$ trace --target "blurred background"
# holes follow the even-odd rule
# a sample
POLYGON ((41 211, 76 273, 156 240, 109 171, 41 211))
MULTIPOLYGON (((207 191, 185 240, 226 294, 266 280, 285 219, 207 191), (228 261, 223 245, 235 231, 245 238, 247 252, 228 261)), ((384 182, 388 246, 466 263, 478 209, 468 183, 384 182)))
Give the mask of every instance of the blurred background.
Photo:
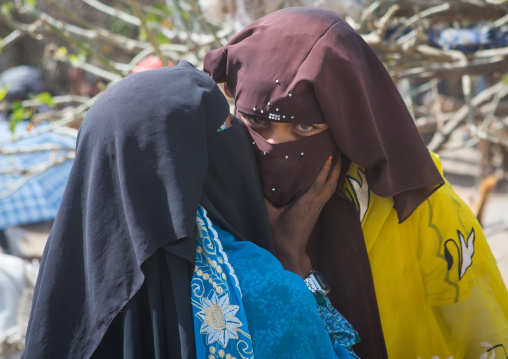
POLYGON ((24 346, 24 335, 40 258, 60 202, 72 163, 77 131, 88 108, 105 89, 130 73, 175 64, 184 58, 200 69, 206 51, 223 46, 234 33, 255 20, 278 9, 291 6, 317 7, 335 11, 349 22, 375 51, 395 81, 429 149, 440 154, 446 177, 480 220, 504 278, 508 282, 508 4, 505 0, 458 0, 454 1, 422 0, 377 1, 369 0, 0 0, 0 359, 17 359, 24 346))

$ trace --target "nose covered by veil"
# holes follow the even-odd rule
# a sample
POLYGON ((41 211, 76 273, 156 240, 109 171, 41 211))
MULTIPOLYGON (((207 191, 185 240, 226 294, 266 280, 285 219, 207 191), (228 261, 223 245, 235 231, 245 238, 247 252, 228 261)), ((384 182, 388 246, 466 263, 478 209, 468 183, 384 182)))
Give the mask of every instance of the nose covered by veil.
MULTIPOLYGON (((248 26, 232 38, 225 47, 209 52, 205 58, 204 68, 218 84, 223 82, 234 99, 237 111, 270 121, 303 124, 326 123, 335 146, 342 155, 343 167, 351 161, 364 169, 369 188, 380 197, 391 197, 400 222, 405 221, 417 207, 444 183, 397 89, 383 65, 362 38, 341 18, 332 12, 309 8, 286 8, 264 17, 248 26)), ((373 358, 384 357, 385 349, 370 267, 358 212, 355 206, 339 189, 324 207, 309 240, 308 251, 314 268, 322 272, 331 286, 330 299, 359 332, 362 342, 354 348, 360 357, 373 358)), ((263 176, 265 152, 263 141, 252 134, 258 153, 258 159, 265 195, 272 189, 269 176, 263 176)), ((284 174, 278 174, 280 186, 284 186, 284 174)))

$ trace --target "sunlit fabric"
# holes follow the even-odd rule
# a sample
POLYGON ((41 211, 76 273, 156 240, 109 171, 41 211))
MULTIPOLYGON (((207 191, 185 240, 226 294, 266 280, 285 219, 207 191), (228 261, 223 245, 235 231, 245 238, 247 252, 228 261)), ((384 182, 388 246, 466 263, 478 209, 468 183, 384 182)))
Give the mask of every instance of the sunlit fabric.
MULTIPOLYGON (((448 182, 421 205, 416 210, 404 223, 399 224, 392 199, 379 197, 370 191, 362 169, 353 164, 348 171, 344 190, 357 207, 370 260, 384 335, 389 358, 480 358, 482 354, 494 352, 502 357, 506 356, 504 350, 508 350, 508 295, 492 254, 478 222, 470 210, 454 192, 448 182)), ((438 155, 432 155, 436 164, 441 172, 441 165, 438 155)))
MULTIPOLYGON (((311 358, 320 359, 338 358, 343 359, 354 359, 347 350, 333 349, 329 334, 317 310, 316 301, 300 276, 284 270, 280 263, 272 254, 250 242, 238 240, 230 233, 212 222, 208 217, 206 211, 200 208, 197 218, 198 235, 195 268, 191 285, 196 349, 197 358, 249 358, 278 359, 284 358, 303 359, 311 358)), ((338 331, 351 328, 348 322, 343 321, 338 323, 338 331)))

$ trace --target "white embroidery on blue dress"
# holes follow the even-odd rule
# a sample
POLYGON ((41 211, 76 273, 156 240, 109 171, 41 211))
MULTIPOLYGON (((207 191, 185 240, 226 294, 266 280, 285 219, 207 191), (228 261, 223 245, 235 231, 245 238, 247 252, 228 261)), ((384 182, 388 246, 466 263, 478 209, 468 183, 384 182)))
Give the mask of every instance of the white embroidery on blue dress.
POLYGON ((196 262, 191 284, 191 300, 193 308, 196 345, 196 353, 201 357, 220 359, 224 358, 239 359, 254 359, 252 342, 245 312, 243 307, 240 285, 226 254, 223 249, 222 244, 205 209, 200 206, 196 220, 198 231, 196 246, 196 262))
POLYGON ((243 326, 242 322, 234 316, 239 309, 239 305, 231 305, 229 302, 229 295, 226 293, 219 298, 215 292, 211 292, 213 293, 210 299, 202 298, 202 310, 195 315, 203 322, 200 329, 200 334, 207 334, 207 346, 218 341, 224 349, 227 346, 229 339, 238 339, 239 337, 237 332, 239 327, 243 326))
POLYGON ((200 207, 203 212, 203 217, 206 222, 206 224, 200 219, 202 218, 197 217, 197 221, 198 227, 201 235, 202 231, 208 232, 209 229, 212 233, 214 237, 210 236, 213 240, 218 248, 220 253, 222 256, 224 263, 227 267, 230 275, 234 278, 235 285, 239 291, 241 296, 243 296, 241 290, 239 282, 237 276, 235 275, 233 267, 230 264, 227 255, 224 251, 221 243, 218 239, 218 235, 213 226, 210 220, 207 215, 207 211, 204 208, 200 207))

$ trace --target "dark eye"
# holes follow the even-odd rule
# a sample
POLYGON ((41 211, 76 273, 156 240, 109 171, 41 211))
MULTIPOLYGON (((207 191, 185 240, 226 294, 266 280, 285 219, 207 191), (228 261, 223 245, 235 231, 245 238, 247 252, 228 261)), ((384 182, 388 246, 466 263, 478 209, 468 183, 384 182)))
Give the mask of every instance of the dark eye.
POLYGON ((248 122, 252 125, 262 125, 266 124, 266 120, 263 119, 258 117, 248 115, 244 115, 244 118, 246 118, 248 122))
POLYGON ((245 114, 240 112, 240 116, 243 121, 248 125, 252 127, 256 127, 265 126, 267 125, 267 121, 265 119, 251 115, 245 114))
POLYGON ((302 131, 309 131, 315 128, 312 124, 299 124, 295 127, 299 130, 302 131))

